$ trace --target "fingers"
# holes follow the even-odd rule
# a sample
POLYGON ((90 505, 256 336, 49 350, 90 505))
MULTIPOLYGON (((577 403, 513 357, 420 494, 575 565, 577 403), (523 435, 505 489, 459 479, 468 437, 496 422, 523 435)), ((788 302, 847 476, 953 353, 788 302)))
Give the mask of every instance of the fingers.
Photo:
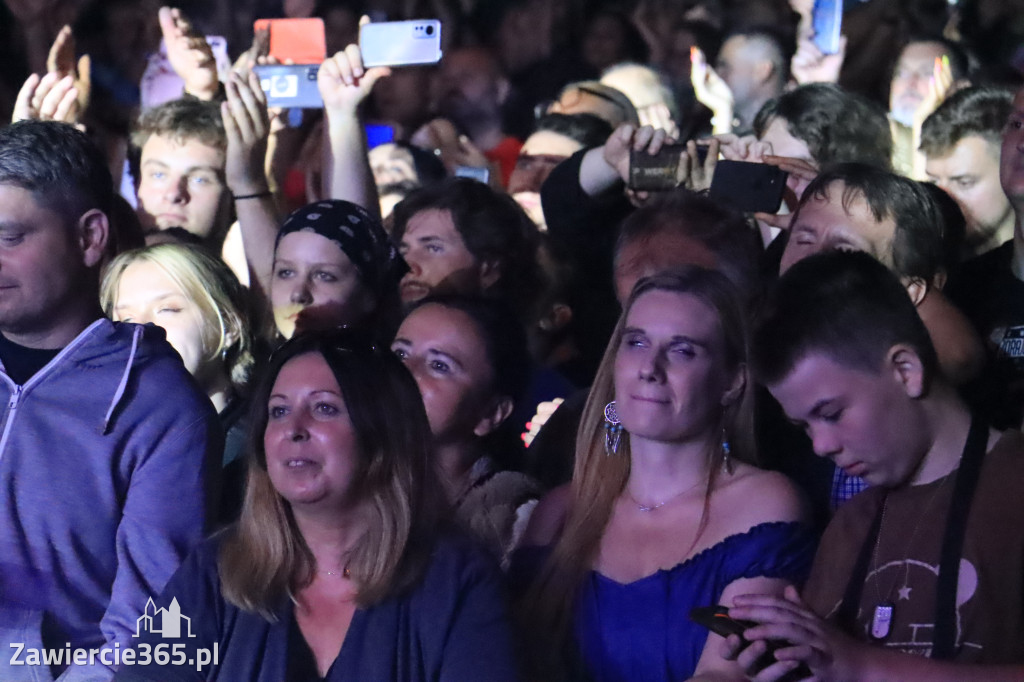
POLYGON ((29 119, 34 118, 32 103, 33 98, 41 79, 38 74, 31 74, 26 80, 19 92, 16 99, 12 117, 12 122, 16 122, 29 119))
POLYGON ((64 25, 58 33, 52 45, 47 57, 47 71, 56 71, 66 75, 74 69, 74 51, 75 49, 73 35, 70 26, 64 25))
POLYGON ((259 85, 258 77, 250 72, 247 79, 233 72, 225 84, 227 110, 240 140, 250 145, 265 137, 269 129, 269 115, 267 111, 265 95, 259 85))

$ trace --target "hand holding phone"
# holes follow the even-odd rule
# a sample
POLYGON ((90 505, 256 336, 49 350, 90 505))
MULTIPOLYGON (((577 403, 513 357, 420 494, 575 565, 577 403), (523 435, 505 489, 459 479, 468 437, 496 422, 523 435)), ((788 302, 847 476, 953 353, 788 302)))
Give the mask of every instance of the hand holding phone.
MULTIPOLYGON (((743 632, 758 624, 751 621, 735 619, 730 616, 728 608, 720 605, 693 608, 689 614, 690 620, 709 629, 716 634, 724 638, 735 635, 743 639, 743 632)), ((754 667, 759 671, 771 665, 776 663, 775 653, 778 649, 786 647, 790 643, 780 640, 767 641, 767 651, 756 660, 754 667)), ((801 665, 780 678, 778 682, 788 682, 803 679, 810 676, 811 672, 805 664, 801 665)))
POLYGON ((787 173, 772 165, 739 161, 721 160, 716 166, 709 190, 709 197, 723 205, 747 213, 768 213, 773 214, 779 211, 786 186, 787 173))
POLYGON ((441 22, 437 20, 414 20, 393 22, 365 23, 360 26, 359 47, 362 54, 363 65, 367 67, 430 64, 438 63, 442 57, 441 42, 441 22))

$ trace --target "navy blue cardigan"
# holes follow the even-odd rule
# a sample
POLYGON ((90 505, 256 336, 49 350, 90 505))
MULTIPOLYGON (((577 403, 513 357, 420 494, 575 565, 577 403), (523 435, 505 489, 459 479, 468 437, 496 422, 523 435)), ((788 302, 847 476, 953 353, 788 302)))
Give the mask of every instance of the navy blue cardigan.
MULTIPOLYGON (((513 653, 501 575, 492 559, 463 538, 448 536, 440 540, 420 582, 412 591, 356 611, 340 652, 325 679, 329 681, 418 682, 511 681, 519 679, 513 653)), ((143 633, 136 646, 136 665, 121 664, 116 681, 157 680, 220 680, 234 682, 306 682, 289 679, 289 656, 297 656, 292 604, 283 607, 280 619, 274 623, 229 604, 222 596, 217 564, 218 536, 201 544, 173 577, 155 604, 156 609, 167 608, 175 598, 181 613, 181 638, 169 638, 153 633, 143 633), (197 665, 137 665, 146 645, 168 644, 164 651, 177 660, 196 661, 198 649, 217 650, 219 664, 206 666, 197 673, 197 665)), ((162 612, 154 619, 159 630, 162 612)))

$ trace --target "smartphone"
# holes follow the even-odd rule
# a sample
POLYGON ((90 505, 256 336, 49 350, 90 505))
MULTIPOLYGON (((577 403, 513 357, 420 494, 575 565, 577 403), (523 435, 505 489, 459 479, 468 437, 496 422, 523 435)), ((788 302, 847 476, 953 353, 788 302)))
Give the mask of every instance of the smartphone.
POLYGON ((395 66, 438 63, 441 58, 441 22, 437 20, 415 20, 394 22, 368 23, 360 27, 359 45, 364 66, 395 66))
POLYGON ((657 154, 652 155, 644 151, 630 150, 629 178, 628 187, 635 190, 646 191, 664 191, 673 189, 678 185, 677 176, 678 168, 681 155, 685 150, 685 145, 679 144, 664 144, 657 154))
POLYGON ((364 127, 368 149, 372 149, 383 144, 389 143, 394 141, 394 131, 393 126, 377 124, 372 124, 366 123, 364 127))
POLYGON ((814 33, 813 42, 823 54, 838 54, 843 10, 843 0, 814 0, 812 15, 812 25, 814 33))
POLYGON ((257 65, 253 69, 260 81, 261 87, 267 95, 267 107, 278 107, 298 109, 313 109, 322 108, 323 104, 317 83, 318 64, 297 64, 293 65, 257 65))
POLYGON ((689 615, 690 620, 710 630, 716 634, 724 638, 734 634, 741 635, 745 630, 754 625, 752 622, 733 619, 728 614, 728 608, 721 606, 706 606, 692 609, 689 615))
MULTIPOLYGON (((757 623, 731 618, 728 607, 718 606, 699 607, 692 609, 689 615, 690 620, 710 630, 716 634, 724 638, 734 634, 739 636, 757 623)), ((755 663, 756 670, 760 670, 776 661, 774 653, 779 649, 790 645, 784 640, 772 640, 767 642, 768 649, 755 663)), ((804 679, 811 676, 811 672, 805 664, 801 665, 780 678, 779 682, 791 682, 804 679)))
POLYGON ((454 173, 455 177, 463 177, 472 179, 484 184, 488 184, 489 180, 489 169, 484 167, 459 166, 455 168, 454 173))
POLYGON ((709 190, 709 197, 725 206, 747 213, 761 212, 766 213, 777 213, 781 205, 788 175, 785 171, 767 164, 725 160, 720 160, 717 164, 709 190))
POLYGON ((289 60, 295 64, 320 64, 326 57, 326 47, 324 23, 321 18, 302 18, 298 19, 259 19, 254 22, 254 31, 269 30, 269 56, 275 57, 279 62, 283 63, 289 60))

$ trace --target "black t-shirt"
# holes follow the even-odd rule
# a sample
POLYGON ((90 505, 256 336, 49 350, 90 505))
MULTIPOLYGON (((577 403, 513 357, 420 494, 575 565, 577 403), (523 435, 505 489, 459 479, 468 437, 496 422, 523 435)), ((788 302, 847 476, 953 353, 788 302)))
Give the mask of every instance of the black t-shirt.
POLYGON ((952 301, 963 310, 985 342, 989 361, 980 379, 965 388, 965 395, 974 407, 990 417, 993 426, 1000 429, 1020 427, 1024 413, 1024 282, 1016 278, 1012 272, 1013 240, 964 263, 958 277, 946 288, 952 301))
POLYGON ((24 384, 55 357, 63 349, 34 349, 16 344, 0 334, 0 359, 6 372, 16 384, 20 385, 24 384))

